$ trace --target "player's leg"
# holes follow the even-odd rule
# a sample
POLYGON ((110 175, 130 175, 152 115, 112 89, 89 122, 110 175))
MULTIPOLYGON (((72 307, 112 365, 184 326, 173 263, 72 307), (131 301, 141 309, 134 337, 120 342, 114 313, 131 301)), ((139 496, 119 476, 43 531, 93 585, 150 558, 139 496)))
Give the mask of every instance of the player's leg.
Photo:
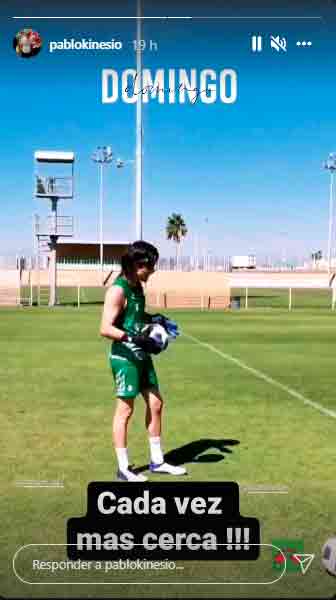
POLYGON ((149 440, 150 456, 150 470, 154 473, 163 473, 175 475, 182 475, 186 474, 186 470, 184 467, 171 465, 165 462, 161 444, 162 419, 163 407, 163 400, 157 386, 153 387, 148 387, 142 390, 142 392, 146 405, 146 426, 149 440))
POLYGON ((113 441, 118 463, 118 468, 117 479, 127 481, 145 481, 148 479, 140 474, 135 474, 129 467, 127 439, 128 435, 128 426, 134 410, 134 400, 139 391, 139 375, 135 366, 129 361, 115 356, 111 361, 112 372, 115 380, 117 395, 117 402, 114 414, 112 427, 113 431, 113 441))
POLYGON ((145 422, 147 431, 150 438, 160 438, 161 434, 162 424, 163 400, 158 389, 156 388, 149 388, 142 391, 146 406, 145 422))
POLYGON ((127 448, 128 425, 134 410, 134 398, 122 398, 118 397, 114 413, 112 425, 113 435, 113 440, 115 448, 127 448))

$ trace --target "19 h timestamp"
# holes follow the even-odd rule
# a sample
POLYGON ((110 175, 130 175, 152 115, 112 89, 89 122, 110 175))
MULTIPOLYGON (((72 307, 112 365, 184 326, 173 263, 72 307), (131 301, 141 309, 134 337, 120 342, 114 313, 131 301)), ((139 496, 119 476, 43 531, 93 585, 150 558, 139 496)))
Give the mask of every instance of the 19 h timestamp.
POLYGON ((158 42, 152 39, 146 40, 144 39, 138 40, 135 39, 131 41, 134 51, 143 51, 141 52, 148 50, 153 52, 157 52, 159 48, 158 42))

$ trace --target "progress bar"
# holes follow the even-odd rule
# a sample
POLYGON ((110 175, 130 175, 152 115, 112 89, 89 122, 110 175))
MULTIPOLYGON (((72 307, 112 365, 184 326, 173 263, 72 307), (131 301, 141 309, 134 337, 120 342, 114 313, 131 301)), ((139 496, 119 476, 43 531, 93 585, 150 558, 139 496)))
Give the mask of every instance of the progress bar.
POLYGON ((143 16, 139 17, 135 16, 39 16, 29 15, 27 16, 13 16, 12 19, 42 19, 46 20, 51 19, 65 19, 69 20, 74 19, 78 20, 81 19, 94 20, 98 19, 105 20, 109 19, 118 20, 139 20, 137 19, 146 20, 323 20, 322 16, 143 16))

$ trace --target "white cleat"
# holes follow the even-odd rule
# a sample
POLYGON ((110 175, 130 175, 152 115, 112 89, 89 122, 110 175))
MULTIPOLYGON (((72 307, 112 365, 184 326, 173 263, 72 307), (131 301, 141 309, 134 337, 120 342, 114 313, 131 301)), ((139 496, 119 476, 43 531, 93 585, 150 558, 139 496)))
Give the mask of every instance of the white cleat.
POLYGON ((141 474, 137 474, 132 471, 132 470, 128 469, 124 471, 118 470, 117 474, 117 478, 119 481, 138 482, 146 482, 148 478, 141 474))
POLYGON ((149 468, 151 472, 156 473, 160 473, 174 475, 179 476, 187 474, 187 470, 184 467, 171 465, 168 463, 164 462, 160 464, 150 463, 149 468))

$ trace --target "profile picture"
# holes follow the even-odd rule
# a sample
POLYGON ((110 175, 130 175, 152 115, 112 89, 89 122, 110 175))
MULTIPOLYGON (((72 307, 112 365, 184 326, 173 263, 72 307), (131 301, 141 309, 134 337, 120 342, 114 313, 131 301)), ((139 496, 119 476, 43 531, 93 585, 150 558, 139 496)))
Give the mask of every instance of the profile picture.
POLYGON ((30 28, 24 28, 18 32, 14 38, 13 43, 13 47, 17 55, 23 58, 30 58, 37 55, 40 51, 42 46, 42 40, 39 33, 35 31, 30 28))

